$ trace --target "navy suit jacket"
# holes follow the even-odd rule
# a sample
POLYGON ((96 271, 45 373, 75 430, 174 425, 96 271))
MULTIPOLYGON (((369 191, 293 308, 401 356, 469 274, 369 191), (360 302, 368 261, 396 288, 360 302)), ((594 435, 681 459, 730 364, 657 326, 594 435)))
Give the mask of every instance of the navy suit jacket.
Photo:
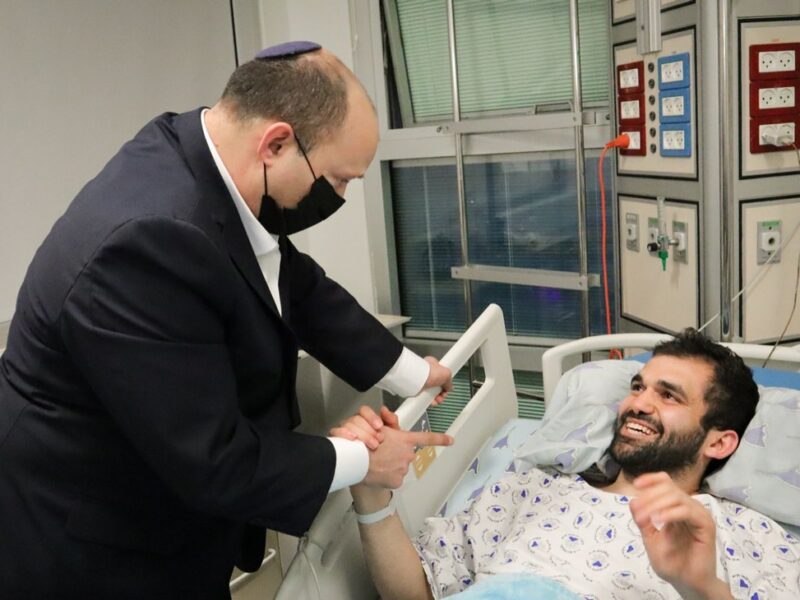
POLYGON ((360 391, 381 379, 400 356, 402 345, 308 256, 281 237, 280 293, 284 316, 278 314, 231 198, 207 149, 198 110, 179 115, 165 114, 146 125, 78 195, 37 252, 21 288, 5 354, 0 361, 0 598, 227 598, 227 582, 234 563, 248 571, 257 567, 263 555, 265 527, 297 535, 306 531, 327 495, 335 467, 335 451, 326 439, 293 432, 300 419, 294 390, 298 347, 303 348, 360 391))

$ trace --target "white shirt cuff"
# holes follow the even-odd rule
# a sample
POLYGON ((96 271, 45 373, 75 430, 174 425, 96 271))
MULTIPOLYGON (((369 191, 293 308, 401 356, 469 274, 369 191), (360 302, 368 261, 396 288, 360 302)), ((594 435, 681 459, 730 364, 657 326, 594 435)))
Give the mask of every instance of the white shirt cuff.
POLYGON ((369 457, 367 448, 364 443, 336 437, 328 437, 336 453, 336 463, 335 470, 329 493, 361 482, 366 477, 369 466, 369 457))
POLYGON ((414 397, 421 392, 430 372, 430 364, 412 351, 404 347, 402 353, 389 371, 375 386, 381 389, 390 392, 402 398, 414 397))

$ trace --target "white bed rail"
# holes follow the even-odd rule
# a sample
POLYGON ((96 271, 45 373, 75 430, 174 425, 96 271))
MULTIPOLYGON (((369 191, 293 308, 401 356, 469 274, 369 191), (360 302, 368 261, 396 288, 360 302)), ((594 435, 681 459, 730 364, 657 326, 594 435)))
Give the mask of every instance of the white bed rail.
MULTIPOLYGON (((588 352, 628 348, 651 349, 660 342, 672 339, 672 335, 649 333, 631 333, 594 336, 575 340, 552 348, 543 353, 542 362, 545 404, 548 403, 561 376, 565 371, 565 362, 570 358, 588 352)), ((725 343, 724 345, 740 356, 751 366, 767 358, 773 348, 768 345, 733 343, 725 343)), ((795 347, 780 347, 775 350, 770 359, 770 363, 790 363, 800 366, 800 352, 795 347)))
MULTIPOLYGON (((485 381, 447 431, 456 440, 452 446, 436 449, 436 457, 420 479, 411 468, 403 486, 396 494, 398 512, 407 530, 412 533, 418 531, 425 518, 434 514, 447 498, 487 440, 508 420, 517 416, 517 402, 502 310, 491 304, 445 355, 440 361, 455 373, 464 366, 472 355, 479 351, 485 374, 485 381)), ((364 563, 358 531, 352 510, 349 490, 341 490, 330 495, 313 523, 278 592, 276 600, 346 600, 374 599, 377 595, 364 563)), ((430 391, 406 400, 397 411, 401 427, 407 429, 415 424, 426 411, 436 392, 430 391)))

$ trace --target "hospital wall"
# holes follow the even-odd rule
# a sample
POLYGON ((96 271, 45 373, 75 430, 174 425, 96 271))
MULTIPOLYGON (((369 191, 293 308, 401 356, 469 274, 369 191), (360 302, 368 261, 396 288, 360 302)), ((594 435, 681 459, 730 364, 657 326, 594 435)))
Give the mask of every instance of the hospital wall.
MULTIPOLYGON (((3 184, 0 199, 0 348, 4 345, 20 285, 34 252, 80 188, 101 169, 116 150, 151 118, 165 111, 181 111, 216 102, 237 59, 242 63, 260 47, 290 39, 305 38, 315 40, 334 51, 347 64, 352 64, 349 12, 347 0, 293 2, 269 0, 234 0, 236 49, 231 18, 231 4, 226 0, 142 0, 132 3, 119 0, 81 0, 66 11, 62 3, 52 0, 33 2, 2 2, 3 34, 0 38, 0 135, 3 139, 0 174, 3 184)), ((333 220, 295 238, 298 247, 316 256, 329 274, 345 286, 369 311, 375 308, 363 187, 359 180, 349 186, 346 203, 333 220)))

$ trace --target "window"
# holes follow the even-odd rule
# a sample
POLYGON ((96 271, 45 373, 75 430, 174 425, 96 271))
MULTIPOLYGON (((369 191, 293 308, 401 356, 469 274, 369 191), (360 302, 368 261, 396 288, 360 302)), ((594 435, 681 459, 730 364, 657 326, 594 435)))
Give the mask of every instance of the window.
MULTIPOLYGON (((453 0, 460 111, 468 131, 462 134, 468 253, 472 264, 575 273, 579 271, 578 210, 572 106, 571 41, 568 0, 453 0)), ((457 174, 453 136, 447 129, 453 117, 446 0, 382 0, 379 8, 367 0, 353 0, 370 13, 370 23, 383 26, 382 36, 372 36, 372 52, 383 52, 383 61, 364 57, 384 84, 376 92, 376 103, 383 125, 378 183, 370 190, 387 198, 380 221, 388 223, 389 248, 385 256, 385 282, 378 281, 379 305, 411 317, 404 330, 407 343, 428 349, 439 340, 453 340, 466 328, 467 314, 463 280, 452 279, 451 268, 462 264, 457 174)), ((596 171, 599 149, 612 137, 608 119, 610 36, 609 2, 605 0, 578 0, 583 108, 591 124, 584 126, 589 274, 600 274, 600 210, 596 171)), ((511 344, 538 357, 543 346, 582 335, 581 292, 566 289, 474 281, 470 283, 474 317, 493 301, 503 308, 511 344)), ((590 330, 597 334, 606 330, 602 289, 590 288, 590 330)), ((614 214, 607 214, 610 287, 615 290, 613 247, 614 214)), ((536 367, 538 358, 514 363, 520 381, 536 367)), ((607 183, 614 163, 608 159, 605 169, 607 183)))
MULTIPOLYGON (((565 0, 454 0, 454 10, 461 110, 464 117, 526 112, 538 105, 567 102, 572 96, 569 20, 569 3, 565 0)), ((385 3, 391 56, 396 76, 395 88, 402 115, 401 126, 452 119, 452 98, 446 5, 445 0, 398 0, 385 3)), ((609 91, 608 0, 579 0, 582 89, 585 104, 607 103, 609 91)))
MULTIPOLYGON (((503 158, 469 157, 465 162, 465 184, 469 229, 468 235, 470 260, 480 264, 574 272, 579 271, 575 160, 572 151, 508 156, 503 158)), ((407 335, 424 337, 426 333, 447 331, 460 332, 465 329, 465 301, 462 281, 451 279, 451 268, 462 263, 455 167, 452 161, 412 161, 393 162, 391 169, 392 192, 402 311, 413 318, 406 328, 407 335)), ((565 338, 580 337, 580 292, 540 287, 476 282, 472 284, 473 314, 477 315, 491 302, 503 307, 509 335, 532 337, 565 338)), ((600 208, 597 178, 590 175, 587 179, 587 229, 589 233, 589 271, 597 274, 600 269, 600 208)), ((605 321, 600 287, 590 290, 591 333, 604 333, 605 321)), ((597 153, 585 162, 587 173, 597 173, 597 153)), ((609 163, 605 163, 606 181, 611 179, 609 163)), ((607 227, 613 227, 612 214, 606 214, 607 227)), ((610 235, 607 243, 609 256, 613 255, 610 235)))

